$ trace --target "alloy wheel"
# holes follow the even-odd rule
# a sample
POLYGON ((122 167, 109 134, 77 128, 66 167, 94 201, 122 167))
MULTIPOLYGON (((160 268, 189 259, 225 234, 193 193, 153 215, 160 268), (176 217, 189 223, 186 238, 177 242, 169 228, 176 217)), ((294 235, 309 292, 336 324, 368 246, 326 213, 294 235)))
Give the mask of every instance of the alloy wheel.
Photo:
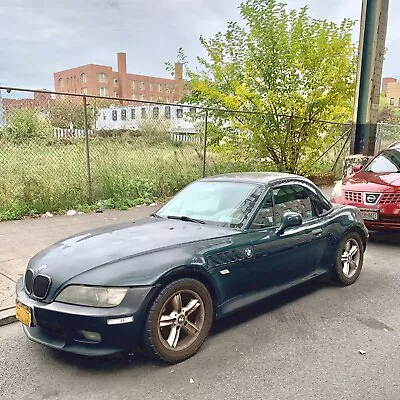
POLYGON ((344 275, 348 278, 350 278, 354 276, 359 268, 361 256, 358 242, 353 238, 349 238, 345 243, 342 253, 341 257, 342 269, 344 275))
POLYGON ((158 335, 161 342, 164 346, 170 350, 181 351, 187 349, 197 338, 203 327, 205 318, 205 309, 203 300, 194 290, 182 290, 171 295, 161 308, 161 312, 158 319, 158 335))

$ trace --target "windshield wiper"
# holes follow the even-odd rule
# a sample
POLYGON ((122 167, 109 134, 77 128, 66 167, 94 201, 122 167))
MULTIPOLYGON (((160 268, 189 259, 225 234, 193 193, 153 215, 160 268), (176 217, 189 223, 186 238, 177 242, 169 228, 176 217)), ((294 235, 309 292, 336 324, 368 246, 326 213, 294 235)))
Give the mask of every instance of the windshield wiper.
POLYGON ((162 218, 162 216, 161 216, 156 213, 151 213, 150 216, 153 217, 158 218, 162 218))
POLYGON ((174 219, 183 221, 187 222, 191 222, 196 223, 205 224, 205 221, 198 219, 193 218, 185 216, 181 216, 169 215, 166 217, 169 219, 174 219))

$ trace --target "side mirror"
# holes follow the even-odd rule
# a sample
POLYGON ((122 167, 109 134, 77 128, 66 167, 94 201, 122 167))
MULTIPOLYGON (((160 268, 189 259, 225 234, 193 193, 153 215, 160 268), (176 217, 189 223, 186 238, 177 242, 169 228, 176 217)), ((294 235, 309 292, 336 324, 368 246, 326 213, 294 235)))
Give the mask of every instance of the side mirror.
POLYGON ((362 169, 362 165, 357 164, 353 166, 353 172, 355 172, 355 173, 360 171, 362 169))
POLYGON ((285 213, 282 217, 281 224, 277 231, 278 234, 282 234, 287 228, 299 226, 303 223, 301 214, 295 212, 287 212, 289 213, 285 213))

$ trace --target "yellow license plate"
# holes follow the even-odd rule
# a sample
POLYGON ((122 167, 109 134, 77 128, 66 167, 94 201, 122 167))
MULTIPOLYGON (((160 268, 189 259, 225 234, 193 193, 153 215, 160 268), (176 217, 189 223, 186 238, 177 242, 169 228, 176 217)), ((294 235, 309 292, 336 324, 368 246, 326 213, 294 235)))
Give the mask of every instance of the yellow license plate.
POLYGON ((31 326, 32 322, 32 316, 31 309, 23 304, 17 301, 16 306, 16 318, 25 325, 27 326, 31 326))

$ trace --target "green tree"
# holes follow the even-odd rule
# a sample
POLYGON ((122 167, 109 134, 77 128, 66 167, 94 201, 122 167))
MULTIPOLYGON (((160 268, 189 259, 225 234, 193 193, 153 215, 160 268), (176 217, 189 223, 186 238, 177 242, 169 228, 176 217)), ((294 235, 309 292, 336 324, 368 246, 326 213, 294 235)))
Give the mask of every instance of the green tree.
MULTIPOLYGON (((351 119, 351 108, 355 85, 356 61, 356 49, 351 39, 354 21, 347 19, 338 24, 324 20, 317 20, 309 17, 307 6, 297 10, 287 11, 285 5, 275 0, 247 0, 238 7, 244 23, 229 22, 225 33, 219 33, 209 41, 201 36, 200 40, 207 54, 206 58, 198 58, 200 67, 198 72, 187 70, 191 93, 185 100, 191 103, 234 110, 245 110, 252 113, 212 112, 210 120, 225 129, 217 129, 219 136, 223 131, 223 145, 216 146, 217 150, 229 152, 234 156, 262 159, 274 164, 279 171, 304 172, 312 168, 312 162, 329 143, 333 143, 337 129, 330 129, 328 124, 320 124, 319 120, 342 122, 351 119)), ((179 56, 183 58, 181 50, 179 56)))
MULTIPOLYGON (((73 128, 80 129, 84 129, 84 111, 83 100, 79 97, 80 98, 71 97, 67 97, 62 99, 56 99, 50 107, 49 112, 49 118, 51 123, 54 127, 61 128, 70 128, 72 123, 73 128)), ((94 108, 92 104, 87 106, 88 125, 89 129, 92 125, 94 120, 94 108)))

